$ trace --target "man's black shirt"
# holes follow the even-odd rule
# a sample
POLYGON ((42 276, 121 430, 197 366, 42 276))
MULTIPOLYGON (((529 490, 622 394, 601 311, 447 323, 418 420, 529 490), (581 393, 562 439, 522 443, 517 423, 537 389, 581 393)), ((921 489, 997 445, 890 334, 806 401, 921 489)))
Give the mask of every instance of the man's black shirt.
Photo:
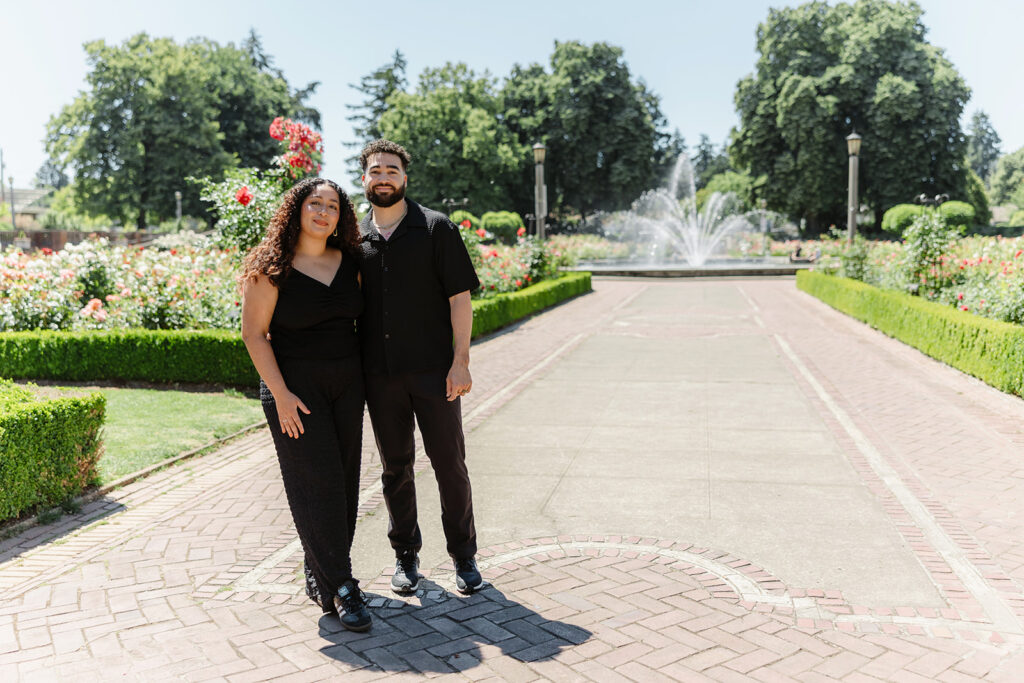
POLYGON ((356 251, 362 275, 362 285, 365 307, 358 324, 363 353, 363 367, 367 373, 388 375, 442 370, 446 372, 453 362, 453 337, 449 297, 479 287, 479 281, 458 228, 443 214, 406 199, 408 212, 387 241, 374 229, 369 213, 360 224, 361 240, 356 251))

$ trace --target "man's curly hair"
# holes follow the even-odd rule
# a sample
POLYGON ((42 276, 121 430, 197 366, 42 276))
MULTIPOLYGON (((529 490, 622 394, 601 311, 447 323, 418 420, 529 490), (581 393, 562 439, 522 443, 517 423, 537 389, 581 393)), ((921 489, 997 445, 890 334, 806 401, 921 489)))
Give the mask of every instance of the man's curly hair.
POLYGON ((302 179, 286 192, 280 205, 271 219, 261 242, 250 250, 243 261, 243 269, 238 281, 242 285, 256 281, 260 275, 267 276, 273 285, 279 286, 291 270, 295 250, 301 230, 301 213, 303 202, 318 186, 327 185, 338 193, 340 204, 340 213, 337 225, 337 235, 328 236, 327 245, 347 252, 352 250, 359 241, 359 231, 353 207, 345 191, 333 181, 318 177, 302 179))
POLYGON ((377 139, 367 144, 360 153, 359 159, 361 168, 364 173, 367 169, 368 158, 373 154, 384 153, 393 154, 401 159, 403 167, 403 171, 407 171, 411 161, 411 156, 402 146, 394 142, 383 139, 377 139))

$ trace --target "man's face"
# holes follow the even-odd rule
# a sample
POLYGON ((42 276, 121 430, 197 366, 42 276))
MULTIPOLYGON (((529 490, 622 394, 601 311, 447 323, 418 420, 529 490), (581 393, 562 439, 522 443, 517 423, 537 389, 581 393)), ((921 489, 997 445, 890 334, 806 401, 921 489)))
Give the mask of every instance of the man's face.
POLYGON ((362 177, 362 181, 366 198, 372 205, 383 208, 392 206, 404 198, 407 179, 401 160, 397 155, 386 153, 377 153, 370 156, 367 160, 367 167, 362 177))

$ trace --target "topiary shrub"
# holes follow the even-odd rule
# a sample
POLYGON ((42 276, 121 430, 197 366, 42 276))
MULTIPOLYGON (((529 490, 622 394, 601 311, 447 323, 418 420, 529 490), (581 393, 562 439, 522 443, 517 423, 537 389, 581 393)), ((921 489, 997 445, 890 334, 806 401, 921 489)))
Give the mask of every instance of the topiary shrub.
POLYGON ((897 204, 886 211, 883 215, 881 226, 883 230, 897 235, 902 236, 907 227, 911 225, 916 218, 924 213, 925 209, 923 206, 912 204, 897 204))
POLYGON ((1024 226, 1024 209, 1019 209, 1013 213, 1010 217, 1008 221, 1008 227, 1015 227, 1024 226))
POLYGON ((470 223, 470 229, 474 231, 482 226, 479 218, 467 211, 459 209, 453 212, 449 217, 452 222, 458 226, 463 227, 463 223, 468 220, 470 223))
POLYGON ((518 237, 517 232, 520 228, 526 228, 522 218, 518 213, 506 211, 500 211, 498 212, 486 212, 481 217, 481 221, 484 229, 492 234, 501 241, 506 244, 513 244, 518 237))
POLYGON ((0 520, 11 519, 36 508, 56 505, 80 493, 87 487, 98 483, 97 463, 102 452, 100 433, 105 414, 105 398, 99 391, 87 396, 40 400, 30 390, 3 382, 0 386, 0 509, 0 520))
POLYGON ((975 208, 966 202, 960 201, 946 201, 938 207, 938 213, 945 224, 950 227, 959 227, 963 229, 975 225, 975 208))

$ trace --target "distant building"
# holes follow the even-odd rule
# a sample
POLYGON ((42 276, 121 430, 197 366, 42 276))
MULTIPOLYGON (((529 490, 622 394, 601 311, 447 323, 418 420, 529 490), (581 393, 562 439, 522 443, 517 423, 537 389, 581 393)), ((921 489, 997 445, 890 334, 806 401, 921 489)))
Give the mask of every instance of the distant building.
MULTIPOLYGON (((52 193, 52 189, 48 188, 38 189, 23 189, 13 188, 14 198, 15 226, 19 229, 31 229, 39 227, 39 221, 49 208, 42 206, 42 200, 52 193)), ((11 189, 7 189, 5 195, 6 202, 10 202, 11 189)), ((10 228, 9 222, 8 225, 0 226, 0 230, 10 228)))

